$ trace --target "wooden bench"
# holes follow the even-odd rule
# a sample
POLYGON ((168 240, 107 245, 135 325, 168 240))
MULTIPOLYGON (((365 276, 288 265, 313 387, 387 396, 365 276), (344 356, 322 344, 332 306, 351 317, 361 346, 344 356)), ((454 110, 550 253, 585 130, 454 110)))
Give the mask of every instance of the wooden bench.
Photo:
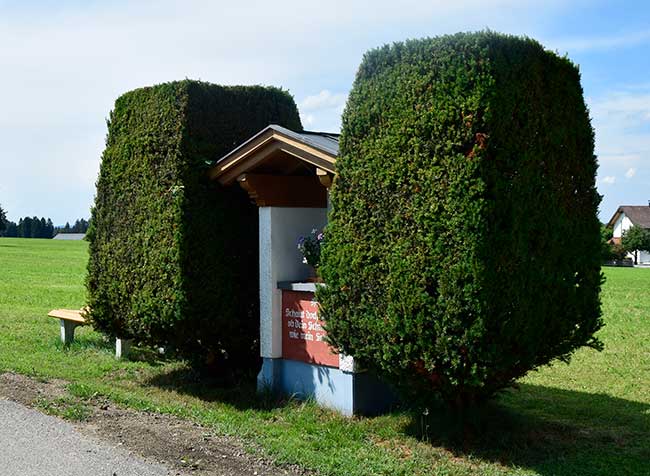
POLYGON ((64 344, 69 344, 73 342, 74 338, 74 332, 77 326, 81 326, 86 324, 86 320, 83 316, 85 310, 54 309, 48 313, 48 317, 56 318, 60 320, 61 339, 64 344))
MULTIPOLYGON (((84 317, 84 315, 88 309, 84 308, 80 310, 58 309, 53 310, 48 313, 49 317, 60 319, 61 338, 62 342, 67 345, 71 344, 74 339, 74 332, 77 326, 82 326, 87 323, 84 317)), ((117 359, 127 358, 130 351, 131 340, 117 338, 115 345, 115 355, 117 359)))

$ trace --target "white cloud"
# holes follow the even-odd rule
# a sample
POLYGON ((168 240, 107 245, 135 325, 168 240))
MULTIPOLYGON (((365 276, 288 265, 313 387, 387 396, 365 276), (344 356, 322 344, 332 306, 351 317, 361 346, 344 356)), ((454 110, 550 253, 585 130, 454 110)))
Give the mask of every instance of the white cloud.
POLYGON ((546 42, 547 47, 562 52, 567 52, 574 53, 588 51, 599 51, 617 49, 641 45, 650 42, 650 30, 643 30, 639 31, 627 32, 615 35, 606 35, 586 37, 573 37, 550 40, 546 42))
POLYGON ((302 100, 299 105, 300 109, 306 111, 310 111, 328 108, 335 108, 340 109, 344 107, 347 98, 347 94, 334 94, 328 90, 321 90, 318 94, 309 96, 302 100))
POLYGON ((598 97, 588 99, 588 103, 596 136, 596 151, 600 165, 598 185, 608 186, 616 182, 615 176, 623 176, 629 179, 636 177, 634 181, 630 181, 625 187, 607 187, 604 192, 604 199, 601 207, 602 213, 601 218, 607 218, 620 204, 645 203, 647 183, 645 181, 648 175, 650 162, 650 129, 647 117, 650 112, 650 84, 638 84, 613 90, 598 97))
POLYGON ((635 164, 642 159, 640 154, 614 154, 612 155, 599 155, 598 159, 601 164, 606 163, 622 166, 626 166, 630 164, 635 164))
POLYGON ((304 125, 310 128, 332 132, 338 132, 340 128, 341 115, 344 109, 347 98, 347 94, 339 93, 333 93, 328 90, 321 90, 319 93, 305 97, 298 105, 304 125))
POLYGON ((312 127, 315 122, 315 117, 311 114, 307 114, 305 115, 301 115, 303 126, 312 127))
POLYGON ((645 88, 627 88, 623 90, 610 92, 601 97, 589 100, 588 102, 596 135, 596 147, 599 158, 601 164, 617 164, 625 168, 636 167, 641 163, 650 160, 650 124, 647 119, 650 114, 650 87, 645 88))
POLYGON ((598 100, 591 103, 591 110, 593 115, 599 119, 605 116, 615 117, 628 123, 634 123, 646 121, 650 118, 650 88, 639 89, 637 88, 629 88, 625 90, 613 92, 598 100))
POLYGON ((0 201, 12 219, 22 215, 47 215, 58 223, 86 215, 94 193, 94 184, 106 131, 105 120, 116 98, 123 92, 147 85, 189 77, 222 84, 261 84, 281 86, 295 95, 301 105, 305 126, 319 130, 338 130, 344 99, 365 50, 403 39, 486 28, 535 36, 540 27, 577 3, 564 0, 550 0, 541 5, 535 0, 467 0, 445 1, 331 0, 326 3, 294 0, 219 2, 204 0, 156 0, 100 2, 8 2, 0 2, 0 89, 4 93, 0 110, 0 201), (52 194, 68 200, 64 205, 51 199, 52 194))

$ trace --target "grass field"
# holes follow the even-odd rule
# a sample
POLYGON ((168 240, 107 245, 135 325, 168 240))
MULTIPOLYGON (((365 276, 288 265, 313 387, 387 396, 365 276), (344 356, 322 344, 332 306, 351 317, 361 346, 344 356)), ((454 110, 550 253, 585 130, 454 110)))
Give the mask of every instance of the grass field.
MULTIPOLYGON (((84 304, 84 280, 87 243, 1 238, 0 243, 0 371, 13 371, 41 378, 58 378, 70 381, 69 390, 79 402, 98 394, 132 407, 174 414, 210 426, 217 432, 236 435, 258 444, 278 461, 296 463, 326 475, 650 475, 650 269, 604 269, 607 280, 602 297, 606 327, 598 334, 605 345, 605 351, 580 350, 570 365, 557 364, 524 378, 518 389, 505 392, 485 411, 480 424, 483 429, 460 445, 441 409, 431 408, 427 417, 417 410, 406 410, 375 418, 346 419, 309 403, 256 398, 252 379, 234 390, 204 384, 181 362, 141 359, 129 362, 118 362, 112 357, 112 347, 88 327, 77 330, 76 342, 68 350, 60 345, 58 322, 45 316, 50 309, 60 307, 77 308, 84 304)), ((84 414, 74 406, 71 416, 84 414)))

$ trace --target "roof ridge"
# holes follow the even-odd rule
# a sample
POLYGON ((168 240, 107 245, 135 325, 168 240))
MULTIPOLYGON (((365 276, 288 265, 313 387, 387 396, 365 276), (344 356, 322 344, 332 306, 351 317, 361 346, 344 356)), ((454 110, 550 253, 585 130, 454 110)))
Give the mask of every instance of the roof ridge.
POLYGON ((306 134, 311 134, 328 136, 332 136, 339 137, 341 133, 336 133, 320 131, 315 131, 303 130, 295 133, 306 134))
POLYGON ((650 228, 650 205, 620 205, 608 223, 608 225, 613 225, 615 220, 619 215, 620 213, 624 213, 633 224, 646 228, 650 228))

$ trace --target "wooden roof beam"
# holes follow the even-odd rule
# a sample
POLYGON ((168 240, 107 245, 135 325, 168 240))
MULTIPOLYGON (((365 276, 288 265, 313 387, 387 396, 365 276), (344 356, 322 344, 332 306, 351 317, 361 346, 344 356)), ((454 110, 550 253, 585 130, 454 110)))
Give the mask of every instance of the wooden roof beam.
POLYGON ((258 206, 300 207, 311 208, 327 208, 327 190, 321 184, 317 176, 287 176, 256 174, 243 174, 236 178, 241 187, 246 190, 253 202, 258 206))

